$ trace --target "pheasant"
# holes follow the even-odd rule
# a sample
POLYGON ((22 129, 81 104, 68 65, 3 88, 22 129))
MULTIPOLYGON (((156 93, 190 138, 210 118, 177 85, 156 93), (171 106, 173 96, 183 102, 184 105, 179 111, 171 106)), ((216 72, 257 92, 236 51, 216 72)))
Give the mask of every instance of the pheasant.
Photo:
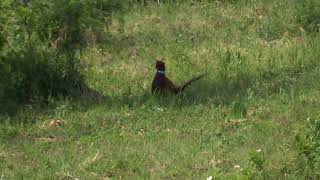
POLYGON ((156 70, 157 70, 154 78, 152 84, 151 92, 154 94, 154 93, 158 93, 162 94, 167 91, 172 93, 174 94, 178 94, 180 93, 193 82, 200 79, 206 75, 204 74, 200 75, 193 78, 187 81, 183 84, 181 86, 177 86, 173 84, 171 80, 165 75, 165 63, 162 61, 158 61, 160 60, 156 61, 156 70))

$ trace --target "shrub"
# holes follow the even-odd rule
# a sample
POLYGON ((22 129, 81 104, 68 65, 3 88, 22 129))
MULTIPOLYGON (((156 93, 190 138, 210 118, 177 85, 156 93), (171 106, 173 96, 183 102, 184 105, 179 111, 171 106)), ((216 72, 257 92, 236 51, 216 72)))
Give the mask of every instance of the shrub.
POLYGON ((55 0, 41 1, 42 0, 24 1, 5 0, 0 2, 1 13, 0 18, 1 23, 0 28, 1 33, 0 38, 0 44, 3 48, 0 52, 0 97, 12 98, 18 101, 45 100, 49 97, 58 97, 72 94, 80 89, 79 87, 83 80, 79 63, 81 51, 85 46, 84 33, 85 29, 92 29, 107 26, 114 11, 121 10, 121 4, 114 0, 83 1, 63 0, 55 0))

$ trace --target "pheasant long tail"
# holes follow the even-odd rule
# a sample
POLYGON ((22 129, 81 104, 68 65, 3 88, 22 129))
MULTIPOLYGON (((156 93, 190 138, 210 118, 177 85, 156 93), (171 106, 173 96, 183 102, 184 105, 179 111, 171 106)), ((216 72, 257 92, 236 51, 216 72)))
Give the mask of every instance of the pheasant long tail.
POLYGON ((181 92, 192 83, 195 81, 199 80, 200 79, 206 75, 206 73, 204 74, 202 74, 191 79, 185 82, 183 85, 179 86, 179 88, 178 88, 180 92, 181 92))

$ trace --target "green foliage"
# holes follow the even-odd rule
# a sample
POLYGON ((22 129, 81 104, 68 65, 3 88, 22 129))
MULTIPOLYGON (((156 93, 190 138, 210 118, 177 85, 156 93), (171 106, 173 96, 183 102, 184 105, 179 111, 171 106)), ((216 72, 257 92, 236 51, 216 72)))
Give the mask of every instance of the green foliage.
POLYGON ((320 1, 316 0, 306 0, 302 1, 298 1, 297 6, 297 17, 300 24, 301 22, 302 27, 309 32, 320 32, 320 10, 319 12, 320 6, 320 1))
POLYGON ((16 136, 18 133, 17 128, 13 126, 10 127, 6 126, 6 128, 1 128, 1 138, 6 139, 12 139, 12 138, 16 137, 16 136))
POLYGON ((0 98, 3 98, 4 92, 4 90, 7 86, 8 88, 8 83, 10 83, 10 76, 9 78, 10 70, 8 64, 4 63, 2 57, 0 60, 0 98))
POLYGON ((11 139, 15 138, 18 135, 19 131, 18 133, 18 128, 16 126, 12 125, 6 121, 5 122, 1 122, 2 126, 0 128, 0 139, 11 139))
POLYGON ((235 116, 235 117, 240 118, 246 117, 247 115, 247 108, 245 103, 241 101, 236 101, 238 102, 233 102, 232 107, 232 111, 235 116))
POLYGON ((259 150, 258 151, 254 151, 249 153, 249 159, 248 157, 249 165, 243 172, 243 174, 244 174, 251 178, 255 178, 260 177, 264 178, 264 179, 268 177, 268 173, 267 175, 265 164, 266 164, 266 160, 264 156, 264 153, 259 150))
POLYGON ((222 54, 220 65, 219 74, 221 78, 226 80, 230 80, 233 78, 244 77, 246 73, 249 73, 246 68, 246 61, 241 52, 237 51, 235 51, 227 50, 226 52, 222 52, 223 56, 222 54))
MULTIPOLYGON (((7 85, 5 85, 9 82, 10 82, 8 77, 6 77, 9 73, 9 69, 8 65, 3 62, 3 58, 2 49, 5 42, 4 33, 3 35, 4 28, 3 23, 4 25, 4 17, 2 13, 0 15, 0 99, 3 98, 4 90, 7 85)), ((0 2, 0 11, 4 10, 3 9, 3 8, 0 2)))
POLYGON ((128 0, 129 2, 129 3, 142 5, 146 5, 156 3, 158 4, 163 3, 176 3, 180 1, 178 0, 128 0))
POLYGON ((287 30, 285 26, 282 25, 283 22, 280 17, 274 16, 272 16, 262 22, 260 26, 257 30, 257 33, 258 31, 260 37, 269 41, 281 38, 287 30))
POLYGON ((265 169, 264 165, 266 160, 265 159, 263 153, 264 152, 260 152, 254 151, 255 152, 251 152, 249 156, 249 161, 255 169, 259 171, 263 171, 265 169))
POLYGON ((21 101, 30 100, 46 99, 51 96, 54 97, 69 95, 76 91, 83 78, 81 74, 80 61, 80 57, 82 49, 87 46, 85 32, 88 29, 93 29, 108 26, 111 22, 110 17, 117 11, 122 11, 121 3, 110 0, 88 1, 72 1, 68 0, 50 1, 31 1, 26 3, 22 3, 11 0, 1 1, 0 7, 3 10, 0 18, 1 22, 0 31, 1 31, 0 44, 6 48, 0 51, 0 69, 1 76, 0 97, 5 97, 21 101))
POLYGON ((298 135, 296 137, 296 146, 298 150, 299 154, 298 169, 299 173, 302 173, 308 176, 313 177, 320 176, 320 122, 319 115, 312 118, 308 118, 307 121, 306 127, 304 133, 303 131, 298 135))

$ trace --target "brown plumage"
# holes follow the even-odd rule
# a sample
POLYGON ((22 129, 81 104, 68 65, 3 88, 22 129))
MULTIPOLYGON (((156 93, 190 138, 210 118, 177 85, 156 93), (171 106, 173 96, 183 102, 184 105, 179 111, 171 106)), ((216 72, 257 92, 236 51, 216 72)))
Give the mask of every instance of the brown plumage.
POLYGON ((161 61, 156 61, 156 67, 157 71, 156 73, 153 81, 152 84, 151 92, 154 93, 158 93, 156 92, 163 93, 167 91, 175 94, 179 94, 180 93, 193 82, 205 76, 205 74, 200 75, 189 80, 184 83, 183 85, 179 86, 175 86, 170 79, 166 77, 165 72, 165 63, 161 61))

